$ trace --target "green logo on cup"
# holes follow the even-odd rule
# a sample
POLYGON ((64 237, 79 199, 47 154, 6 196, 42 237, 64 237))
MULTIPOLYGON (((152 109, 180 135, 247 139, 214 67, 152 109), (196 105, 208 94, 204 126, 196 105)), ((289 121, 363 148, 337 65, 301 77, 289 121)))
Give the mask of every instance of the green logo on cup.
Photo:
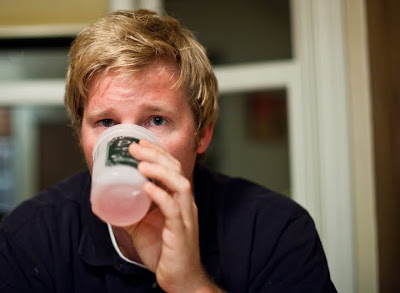
POLYGON ((115 137, 110 141, 108 143, 108 148, 106 166, 120 165, 118 164, 133 166, 131 167, 137 168, 139 161, 132 157, 129 153, 128 148, 131 143, 137 143, 140 141, 137 139, 132 137, 121 136, 115 137))

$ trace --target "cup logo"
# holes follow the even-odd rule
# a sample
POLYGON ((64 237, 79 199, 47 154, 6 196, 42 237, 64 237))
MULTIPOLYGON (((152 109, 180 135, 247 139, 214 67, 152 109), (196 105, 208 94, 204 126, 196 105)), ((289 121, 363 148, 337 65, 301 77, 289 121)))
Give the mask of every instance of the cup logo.
POLYGON ((108 146, 106 160, 106 166, 123 165, 133 166, 131 167, 137 168, 139 161, 132 157, 129 153, 128 148, 131 143, 138 143, 139 139, 131 137, 122 136, 115 137, 108 142, 108 146))

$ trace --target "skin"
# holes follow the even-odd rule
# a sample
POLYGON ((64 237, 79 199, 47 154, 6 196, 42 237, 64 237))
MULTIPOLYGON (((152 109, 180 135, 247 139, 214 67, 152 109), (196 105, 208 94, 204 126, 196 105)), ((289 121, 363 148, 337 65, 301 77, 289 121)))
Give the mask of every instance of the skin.
POLYGON ((90 88, 88 100, 84 109, 81 136, 81 144, 90 172, 93 166, 92 153, 96 140, 103 131, 114 124, 136 124, 151 130, 161 143, 161 146, 142 139, 139 144, 132 144, 129 149, 130 154, 141 161, 138 167, 145 177, 154 179, 157 184, 148 181, 143 188, 155 205, 145 218, 137 224, 122 228, 113 227, 118 244, 124 255, 133 260, 142 263, 156 274, 158 283, 163 290, 169 292, 222 292, 210 281, 201 264, 199 249, 197 208, 192 194, 193 171, 197 154, 205 152, 211 140, 213 129, 212 125, 208 126, 200 137, 199 144, 195 144, 195 126, 193 114, 183 90, 173 85, 177 82, 178 70, 176 65, 167 60, 156 60, 143 70, 128 78, 119 78, 116 72, 110 71, 107 75, 95 78, 90 88))

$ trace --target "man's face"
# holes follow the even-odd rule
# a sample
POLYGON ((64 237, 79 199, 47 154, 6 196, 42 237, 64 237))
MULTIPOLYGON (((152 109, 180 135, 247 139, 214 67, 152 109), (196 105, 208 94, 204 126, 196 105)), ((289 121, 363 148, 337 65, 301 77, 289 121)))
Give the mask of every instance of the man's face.
POLYGON ((83 115, 81 138, 81 144, 90 172, 93 166, 92 153, 96 140, 103 131, 109 127, 118 124, 135 124, 147 128, 158 138, 164 148, 181 163, 185 177, 191 180, 197 153, 205 152, 209 141, 200 144, 199 148, 195 148, 195 125, 192 111, 183 90, 174 86, 178 78, 178 70, 173 63, 163 60, 158 60, 153 63, 138 73, 124 78, 118 76, 115 71, 110 71, 107 75, 95 78, 89 90, 89 95, 83 115))

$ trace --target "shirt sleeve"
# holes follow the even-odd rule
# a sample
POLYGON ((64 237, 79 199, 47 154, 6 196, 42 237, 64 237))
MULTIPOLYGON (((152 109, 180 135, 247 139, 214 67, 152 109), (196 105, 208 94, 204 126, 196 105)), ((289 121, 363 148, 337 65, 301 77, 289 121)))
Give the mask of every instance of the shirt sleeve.
POLYGON ((285 222, 275 235, 269 235, 269 233, 261 232, 262 228, 262 221, 258 223, 258 228, 257 235, 261 235, 253 248, 253 254, 255 266, 258 270, 253 272, 253 278, 248 292, 264 292, 275 293, 273 292, 286 293, 294 292, 298 293, 305 292, 310 293, 317 292, 326 293, 337 292, 331 280, 325 255, 317 232, 313 221, 306 211, 302 210, 298 214, 285 222), (261 244, 271 242, 271 238, 276 238, 272 242, 274 248, 265 250, 261 244))

